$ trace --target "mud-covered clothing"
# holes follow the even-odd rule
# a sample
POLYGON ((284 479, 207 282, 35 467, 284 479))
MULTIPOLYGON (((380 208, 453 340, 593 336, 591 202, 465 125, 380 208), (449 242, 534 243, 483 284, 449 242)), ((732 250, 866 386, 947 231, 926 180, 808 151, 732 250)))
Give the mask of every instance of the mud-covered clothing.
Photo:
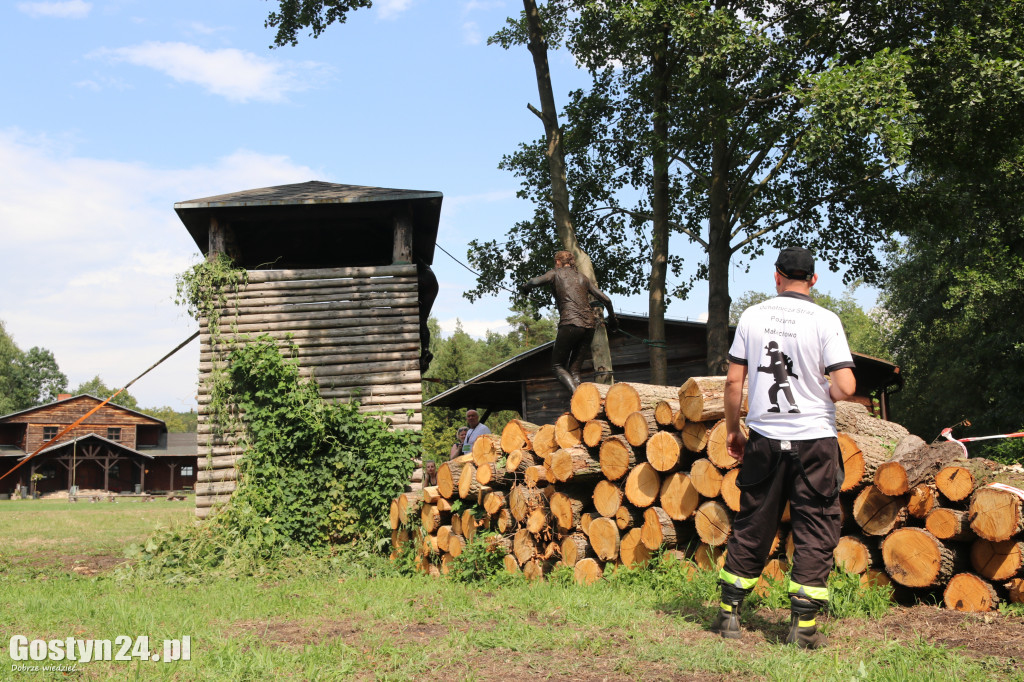
POLYGON ((552 352, 552 364, 554 369, 563 368, 568 370, 571 375, 578 380, 586 350, 590 348, 595 332, 595 328, 586 328, 573 325, 560 325, 558 329, 552 352))
POLYGON ((741 316, 729 354, 730 362, 748 366, 748 413, 745 425, 768 438, 804 440, 836 436, 834 404, 831 399, 826 375, 840 368, 853 368, 854 364, 841 323, 837 315, 815 304, 809 296, 793 292, 785 293, 747 309, 741 316))
POLYGON ((840 453, 836 437, 835 410, 826 376, 837 369, 855 367, 841 323, 835 314, 816 305, 808 295, 789 292, 747 309, 741 316, 729 355, 730 362, 747 367, 748 411, 745 422, 750 431, 737 484, 741 489, 740 511, 733 521, 733 533, 728 542, 726 563, 720 574, 722 581, 748 591, 755 585, 763 569, 778 529, 780 517, 788 499, 795 547, 789 592, 793 595, 823 603, 828 600, 827 578, 833 566, 833 552, 840 536, 840 512, 838 495, 842 474, 840 453))
POLYGON ((841 520, 838 491, 842 478, 838 441, 832 438, 788 442, 789 451, 783 449, 784 442, 767 438, 751 431, 737 483, 741 491, 740 512, 735 516, 723 573, 756 583, 764 567, 777 532, 781 515, 788 499, 790 503, 791 526, 795 539, 790 591, 820 601, 827 600, 827 592, 817 592, 827 585, 827 579, 833 565, 833 551, 840 537, 841 520), (794 450, 799 462, 791 454, 794 450))
POLYGON ((534 288, 544 285, 552 285, 554 292, 556 304, 559 311, 559 326, 569 325, 590 329, 596 328, 596 318, 590 303, 591 295, 603 303, 607 310, 612 311, 612 304, 610 298, 600 290, 585 276, 572 267, 563 267, 550 270, 545 274, 529 280, 523 288, 534 288))

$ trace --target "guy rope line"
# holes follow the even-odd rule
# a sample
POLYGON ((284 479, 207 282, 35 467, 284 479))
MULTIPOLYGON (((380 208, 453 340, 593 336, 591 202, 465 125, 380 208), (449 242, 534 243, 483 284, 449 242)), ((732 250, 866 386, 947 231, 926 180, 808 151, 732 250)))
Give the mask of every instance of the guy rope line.
POLYGON ((64 435, 89 418, 121 393, 125 391, 136 382, 176 353, 199 336, 200 332, 196 332, 139 375, 126 384, 74 422, 62 430, 55 436, 40 446, 31 454, 22 459, 10 470, 0 477, 1 481, 57 441, 64 435))

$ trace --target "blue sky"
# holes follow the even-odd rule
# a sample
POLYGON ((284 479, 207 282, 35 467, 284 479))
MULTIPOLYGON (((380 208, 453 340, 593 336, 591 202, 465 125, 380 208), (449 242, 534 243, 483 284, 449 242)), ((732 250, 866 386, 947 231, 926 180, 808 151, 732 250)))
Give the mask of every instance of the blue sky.
MULTIPOLYGON (((0 117, 0 227, 6 252, 0 275, 0 317, 20 347, 42 346, 50 349, 73 386, 98 374, 110 385, 121 386, 192 333, 196 324, 174 305, 174 276, 198 260, 198 250, 172 209, 177 201, 260 187, 310 180, 444 192, 438 244, 462 259, 472 238, 500 238, 511 224, 531 214, 530 204, 515 198, 518 180, 496 167, 503 154, 544 132, 525 105, 538 102, 530 53, 486 45, 486 38, 522 7, 516 0, 375 0, 373 9, 356 11, 344 25, 330 27, 319 39, 304 37, 297 46, 268 50, 274 35, 263 23, 276 2, 233 0, 155 2, 142 0, 16 0, 0 5, 0 61, 6 91, 0 117)), ((473 285, 473 276, 438 250, 434 267, 442 288, 432 314, 450 331, 458 317, 472 334, 502 327, 508 300, 499 296, 471 304, 460 295, 473 285)), ((194 343, 130 389, 143 406, 194 407, 198 344, 194 343)), ((551 55, 556 98, 588 81, 566 53, 551 55)), ((761 259, 747 275, 738 270, 732 284, 734 297, 749 289, 768 290, 772 259, 761 259)), ((688 301, 673 302, 669 317, 699 319, 706 310, 706 288, 697 288, 688 301)), ((645 312, 646 297, 615 298, 617 310, 645 312)), ((819 288, 841 292, 840 276, 825 272, 819 288)))

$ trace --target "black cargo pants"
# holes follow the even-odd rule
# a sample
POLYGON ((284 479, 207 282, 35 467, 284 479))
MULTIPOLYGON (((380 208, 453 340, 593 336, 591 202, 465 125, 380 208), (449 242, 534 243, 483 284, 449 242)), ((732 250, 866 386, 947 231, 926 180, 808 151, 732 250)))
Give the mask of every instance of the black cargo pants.
POLYGON ((737 484, 741 491, 740 510, 733 520, 733 533, 728 542, 726 563, 721 573, 722 580, 746 589, 753 587, 765 566, 787 499, 790 503, 790 515, 795 547, 789 592, 827 602, 827 579, 833 565, 833 552, 840 538, 841 522, 838 492, 843 478, 839 446, 836 438, 796 441, 771 440, 751 430, 737 484))

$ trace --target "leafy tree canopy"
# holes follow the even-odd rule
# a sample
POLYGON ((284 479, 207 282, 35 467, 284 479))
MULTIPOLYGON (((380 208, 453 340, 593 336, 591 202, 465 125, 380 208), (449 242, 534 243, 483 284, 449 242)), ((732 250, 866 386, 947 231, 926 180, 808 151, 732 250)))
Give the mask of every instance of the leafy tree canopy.
MULTIPOLYGON (((109 388, 97 374, 91 379, 80 384, 71 392, 75 395, 78 395, 87 393, 102 400, 111 396, 117 389, 109 388)), ((133 410, 140 411, 140 407, 136 398, 126 391, 123 391, 114 398, 113 403, 127 408, 133 410)))
POLYGON ((51 351, 38 347, 23 351, 17 346, 0 320, 0 414, 6 414, 54 401, 67 385, 67 377, 61 372, 51 351))

